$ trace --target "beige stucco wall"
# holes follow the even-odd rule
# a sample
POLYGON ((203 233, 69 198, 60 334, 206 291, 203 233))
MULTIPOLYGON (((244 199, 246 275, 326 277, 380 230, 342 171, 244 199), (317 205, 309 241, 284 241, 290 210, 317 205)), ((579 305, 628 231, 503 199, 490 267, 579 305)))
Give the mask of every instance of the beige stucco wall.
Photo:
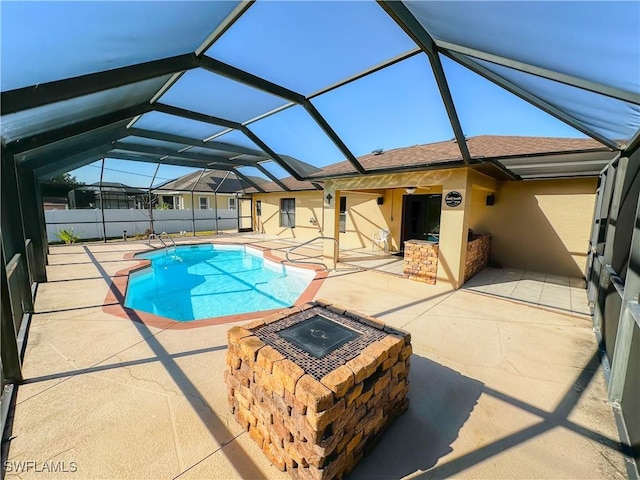
MULTIPOLYGON (((325 191, 335 196, 345 191, 351 192, 361 189, 372 190, 385 189, 385 201, 379 211, 385 219, 393 237, 392 248, 397 249, 400 241, 402 214, 402 197, 405 193, 405 187, 413 186, 418 187, 415 194, 428 193, 447 193, 454 190, 460 192, 463 200, 460 205, 452 208, 443 204, 440 227, 439 260, 437 278, 439 284, 447 284, 459 289, 463 282, 466 245, 466 233, 470 200, 467 194, 469 178, 468 170, 464 168, 400 173, 381 175, 369 175, 353 178, 330 180, 325 182, 325 191)), ((337 209, 325 209, 325 217, 326 235, 333 235, 332 227, 338 214, 337 209)), ((325 256, 330 256, 331 243, 327 242, 325 246, 325 256)), ((368 225, 376 224, 375 218, 368 225)))
MULTIPOLYGON (((360 248, 372 249, 372 236, 381 229, 390 230, 389 251, 400 251, 403 197, 407 195, 404 188, 376 188, 361 192, 350 190, 340 190, 339 195, 347 198, 346 232, 340 233, 340 249, 360 248), (382 198, 382 205, 378 204, 378 198, 382 198)), ((441 186, 434 185, 433 187, 417 187, 415 194, 435 194, 443 192, 441 186)))
POLYGON ((255 230, 262 233, 277 235, 283 238, 295 238, 301 240, 308 240, 323 235, 323 218, 322 191, 300 191, 296 192, 285 192, 253 195, 253 204, 255 220, 254 225, 255 230), (295 228, 280 227, 280 202, 281 198, 295 198, 295 214, 296 224, 295 228), (261 201, 261 216, 255 216, 256 201, 261 201), (316 223, 311 223, 312 217, 316 223))
POLYGON ((489 178, 477 172, 470 172, 470 186, 471 194, 469 211, 468 228, 472 229, 475 233, 490 233, 482 230, 485 223, 487 216, 494 211, 492 206, 486 206, 486 197, 491 194, 495 194, 498 188, 499 183, 494 179, 489 178))
MULTIPOLYGON (((448 284, 455 288, 461 286, 463 280, 470 199, 468 195, 470 178, 469 171, 463 168, 366 176, 325 181, 325 192, 286 192, 254 195, 254 206, 256 201, 262 201, 262 215, 256 219, 256 230, 264 233, 275 234, 283 238, 310 239, 320 235, 340 239, 340 249, 371 248, 372 235, 382 227, 391 230, 390 250, 397 251, 400 247, 403 196, 407 195, 404 187, 417 186, 416 194, 446 193, 453 190, 461 192, 463 201, 459 206, 451 208, 443 205, 440 229, 440 254, 437 280, 439 284, 448 284), (280 228, 279 211, 281 198, 296 198, 296 228, 280 228), (347 215, 346 232, 338 234, 339 204, 338 198, 343 194, 347 199, 347 215), (331 203, 327 203, 325 197, 329 192, 332 197, 331 203), (378 206, 376 198, 383 196, 383 204, 378 206), (318 221, 316 226, 310 222, 311 217, 318 221)), ((334 242, 326 241, 324 247, 324 256, 331 259, 336 254, 334 242)), ((476 181, 481 184, 493 180, 479 177, 476 181)))
MULTIPOLYGON (((472 170, 458 169, 366 176, 325 181, 325 192, 317 191, 254 194, 253 199, 262 201, 262 215, 256 219, 255 227, 257 231, 305 241, 318 236, 338 236, 341 250, 364 248, 370 249, 372 235, 382 227, 391 231, 390 251, 397 251, 400 247, 403 197, 407 186, 417 186, 416 194, 461 192, 463 200, 460 206, 450 208, 443 202, 441 217, 438 282, 458 288, 463 282, 468 228, 477 233, 487 233, 493 236, 493 260, 504 266, 550 273, 578 276, 582 275, 587 247, 595 198, 596 179, 517 182, 501 182, 472 170), (296 198, 296 228, 279 227, 280 198, 296 198), (347 198, 346 232, 337 234, 339 195, 347 198), (495 194, 495 206, 486 206, 487 194, 495 194), (327 203, 324 197, 328 192, 333 196, 331 203, 327 203), (383 197, 382 206, 377 203, 377 197, 383 197), (315 225, 309 221, 315 219, 315 225)), ((332 257, 335 245, 331 242, 325 242, 325 256, 332 257)))
POLYGON ((596 178, 581 179, 499 182, 494 206, 485 206, 486 191, 473 189, 469 226, 477 233, 490 233, 493 238, 492 259, 503 266, 563 275, 582 276, 584 271, 595 198, 596 178))
POLYGON ((372 235, 382 228, 389 229, 388 222, 383 212, 384 202, 382 206, 377 204, 377 199, 380 195, 384 200, 384 190, 377 190, 370 193, 340 192, 340 196, 346 197, 346 225, 345 232, 339 234, 340 249, 370 248, 372 235))
MULTIPOLYGON (((216 196, 212 194, 206 194, 194 192, 193 197, 193 203, 195 203, 196 209, 199 209, 200 197, 207 197, 209 200, 209 209, 214 209, 216 196)), ((217 194, 217 209, 228 209, 229 207, 228 199, 237 196, 233 194, 217 194)), ((169 193, 162 193, 158 195, 173 196, 182 196, 183 209, 192 209, 192 197, 190 193, 184 193, 173 195, 169 193)))

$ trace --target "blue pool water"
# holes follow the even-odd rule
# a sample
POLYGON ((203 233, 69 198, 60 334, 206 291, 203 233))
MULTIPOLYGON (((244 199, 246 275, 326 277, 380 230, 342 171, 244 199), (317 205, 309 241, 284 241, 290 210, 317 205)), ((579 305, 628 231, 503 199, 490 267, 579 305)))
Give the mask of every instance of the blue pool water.
POLYGON ((261 251, 240 245, 194 245, 178 247, 167 254, 164 249, 136 256, 151 260, 151 267, 130 274, 124 306, 180 321, 186 321, 288 307, 294 304, 315 276, 314 271, 279 264, 263 259, 261 251))

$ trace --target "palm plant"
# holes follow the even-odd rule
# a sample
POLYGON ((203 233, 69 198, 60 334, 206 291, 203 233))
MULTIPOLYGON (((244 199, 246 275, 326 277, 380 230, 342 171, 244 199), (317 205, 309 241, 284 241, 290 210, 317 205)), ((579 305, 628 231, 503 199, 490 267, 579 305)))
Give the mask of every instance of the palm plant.
POLYGON ((63 229, 59 231, 56 235, 60 240, 65 242, 68 246, 73 244, 81 238, 81 236, 74 233, 73 228, 63 229))

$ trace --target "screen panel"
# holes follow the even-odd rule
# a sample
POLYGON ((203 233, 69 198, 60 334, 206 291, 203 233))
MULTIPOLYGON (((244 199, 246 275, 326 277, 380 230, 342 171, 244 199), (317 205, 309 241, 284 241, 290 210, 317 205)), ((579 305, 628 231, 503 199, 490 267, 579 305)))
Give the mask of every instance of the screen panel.
POLYGON ((177 116, 154 111, 144 114, 132 125, 137 128, 190 137, 202 140, 225 130, 226 128, 177 116))
POLYGON ((278 154, 290 156, 317 167, 337 162, 343 160, 344 156, 315 122, 302 107, 296 106, 251 124, 250 129, 254 132, 278 154))
POLYGON ((198 69, 186 72, 162 95, 159 102, 237 122, 244 122, 276 108, 286 103, 285 100, 205 70, 198 69))
POLYGON ((628 140, 640 129, 640 106, 601 95, 564 84, 480 60, 474 60, 479 64, 560 109, 596 132, 611 140, 628 140))
POLYGON ((327 2, 257 2, 205 53, 213 57, 298 92, 306 95, 412 49, 416 46, 382 9, 372 2, 327 2))
POLYGON ((315 98, 313 102, 336 132, 356 156, 362 156, 378 149, 389 150, 395 148, 446 140, 453 138, 453 132, 428 60, 424 54, 411 58, 315 98))
POLYGON ((36 1, 32 2, 2 2, 1 41, 2 91, 93 73, 178 55, 194 52, 239 3, 232 1, 201 2, 197 1, 172 1, 154 2, 138 1, 116 2, 36 1))
POLYGON ((0 128, 3 140, 7 142, 59 128, 84 120, 102 115, 139 104, 149 100, 164 84, 170 76, 164 76, 132 84, 87 95, 26 110, 3 116, 0 128))
MULTIPOLYGON (((464 134, 468 137, 484 135, 505 135, 586 138, 586 135, 477 74, 442 55, 441 60, 464 134)), ((472 156, 479 154, 473 150, 474 143, 470 141, 468 145, 472 156)))
POLYGON ((469 47, 603 84, 636 93, 640 91, 640 64, 637 60, 640 56, 640 10, 637 2, 612 1, 602 2, 534 2, 530 1, 478 2, 440 2, 407 1, 403 2, 423 26, 434 38, 469 47))

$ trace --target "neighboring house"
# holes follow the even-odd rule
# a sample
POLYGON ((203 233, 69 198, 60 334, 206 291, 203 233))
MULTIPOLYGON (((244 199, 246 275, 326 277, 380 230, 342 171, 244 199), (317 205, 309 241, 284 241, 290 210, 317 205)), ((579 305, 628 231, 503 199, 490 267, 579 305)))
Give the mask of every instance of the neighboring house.
POLYGON ((67 197, 63 197, 43 196, 42 200, 43 202, 43 208, 45 211, 50 210, 64 210, 68 209, 68 201, 67 197))
MULTIPOLYGON (((219 170, 211 170, 202 175, 201 171, 197 171, 161 185, 152 190, 158 205, 163 204, 172 209, 192 209, 194 204, 196 210, 236 210, 238 206, 238 195, 251 186, 246 181, 239 178, 233 173, 219 170)), ((251 182, 258 184, 266 182, 265 180, 253 177, 248 177, 251 182)))
POLYGON ((43 206, 44 210, 64 210, 68 208, 68 193, 74 188, 81 186, 73 182, 67 182, 62 178, 58 181, 51 179, 44 181, 40 184, 43 206))
POLYGON ((147 191, 120 183, 110 182, 98 182, 88 185, 83 185, 68 192, 69 208, 74 209, 100 208, 109 209, 137 209, 148 208, 148 204, 149 196, 147 191))
MULTIPOLYGON (((267 194, 249 188, 254 204, 254 229, 260 232, 302 240, 326 235, 339 241, 339 249, 372 249, 372 237, 381 229, 390 231, 389 246, 391 251, 402 251, 405 241, 412 239, 439 240, 438 282, 451 283, 456 289, 463 284, 466 252, 469 230, 492 235, 492 260, 503 266, 563 275, 582 276, 587 258, 598 173, 615 155, 592 139, 481 136, 467 139, 472 158, 482 160, 472 165, 465 164, 454 140, 372 153, 357 159, 368 172, 364 175, 358 174, 348 161, 334 164, 313 175, 323 183, 324 189, 319 191, 314 184, 288 178, 281 180, 292 191, 285 191, 273 183, 261 186, 267 194), (567 178, 561 173, 566 166, 567 178)), ((324 242, 325 255, 332 256, 334 242, 324 242)))

